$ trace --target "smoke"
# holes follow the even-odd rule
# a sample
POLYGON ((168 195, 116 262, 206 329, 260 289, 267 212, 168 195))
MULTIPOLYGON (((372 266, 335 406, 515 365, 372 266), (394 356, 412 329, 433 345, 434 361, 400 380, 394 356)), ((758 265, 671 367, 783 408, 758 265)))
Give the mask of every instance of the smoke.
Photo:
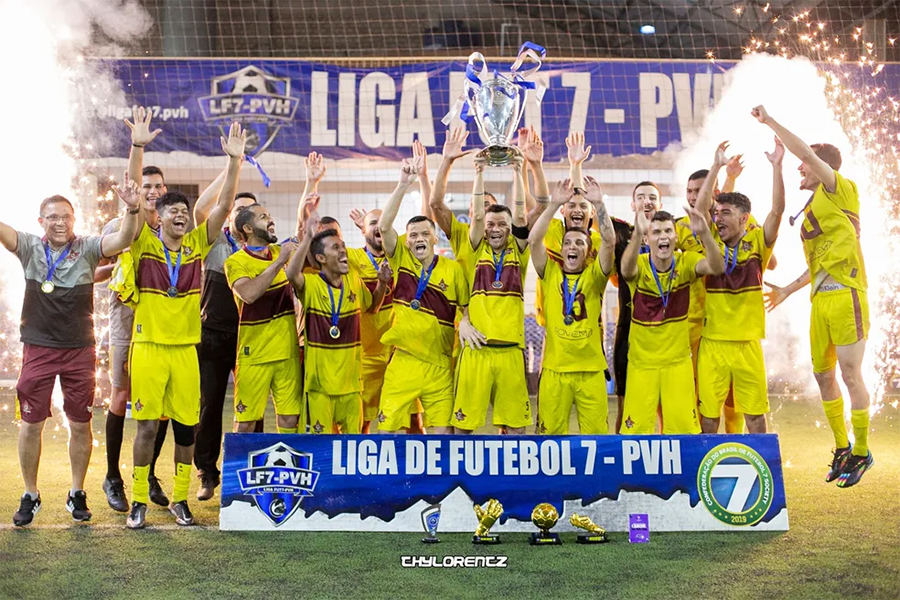
MULTIPOLYGON (((870 344, 878 339, 885 319, 877 313, 876 290, 886 261, 878 260, 876 252, 887 240, 879 214, 879 183, 865 152, 857 151, 837 120, 826 90, 826 81, 813 63, 804 58, 789 59, 763 54, 749 55, 728 72, 723 94, 694 139, 687 140, 675 166, 676 181, 686 181, 691 172, 711 165, 716 146, 723 140, 731 141, 730 154, 743 154, 746 166, 735 187, 751 199, 754 215, 762 224, 771 208, 772 170, 764 152, 773 150, 773 132, 750 116, 752 107, 762 104, 775 119, 808 143, 827 142, 836 145, 843 153, 842 175, 856 182, 860 191, 863 252, 867 255, 870 306, 873 312, 870 344)), ((767 337, 764 348, 769 379, 779 391, 803 391, 817 394, 809 356, 809 327, 810 303, 808 287, 796 293, 767 316, 767 337)), ((792 228, 787 220, 803 208, 811 194, 799 189, 799 161, 787 152, 783 168, 786 193, 786 209, 775 248, 777 268, 764 274, 764 280, 780 286, 788 285, 807 269, 799 233, 802 217, 792 228)), ((867 352, 867 382, 875 386, 874 351, 867 352)), ((724 168, 720 175, 720 184, 724 182, 724 168)))

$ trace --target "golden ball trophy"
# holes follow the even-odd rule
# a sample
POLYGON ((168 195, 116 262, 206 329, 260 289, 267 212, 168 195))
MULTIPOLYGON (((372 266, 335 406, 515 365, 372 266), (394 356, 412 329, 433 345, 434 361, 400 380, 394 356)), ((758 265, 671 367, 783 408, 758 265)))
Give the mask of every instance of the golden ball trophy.
POLYGON ((541 531, 531 534, 529 543, 532 545, 558 545, 562 543, 558 534, 548 531, 557 523, 559 516, 555 507, 548 503, 541 503, 534 508, 531 517, 533 523, 541 531))

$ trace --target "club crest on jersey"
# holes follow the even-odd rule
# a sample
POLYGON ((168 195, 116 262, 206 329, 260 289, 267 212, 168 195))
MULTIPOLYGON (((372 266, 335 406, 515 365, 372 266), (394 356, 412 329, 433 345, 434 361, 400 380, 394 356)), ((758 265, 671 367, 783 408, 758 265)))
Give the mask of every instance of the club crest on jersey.
POLYGON ((460 407, 455 413, 455 417, 457 421, 461 421, 466 420, 467 416, 460 407))
POLYGON ((269 447, 248 454, 248 469, 238 469, 237 473, 242 492, 253 497, 257 508, 277 527, 286 521, 298 508, 304 497, 312 495, 320 473, 313 470, 313 454, 299 452, 281 441, 269 447))
POLYGON ((199 98, 198 102, 205 121, 216 124, 223 135, 227 135, 226 129, 234 121, 238 121, 248 132, 246 147, 247 153, 252 156, 259 155, 269 147, 283 126, 292 124, 300 100, 291 96, 291 82, 289 77, 277 77, 256 66, 250 65, 237 71, 214 78, 211 82, 211 95, 199 98))
POLYGON ((348 301, 351 302, 351 303, 356 301, 356 297, 355 293, 351 292, 350 292, 348 296, 348 301))
POLYGON ((752 248, 752 246, 751 242, 747 241, 743 241, 741 245, 741 250, 745 252, 749 252, 752 248))
POLYGON ((447 285, 443 279, 442 279, 438 285, 442 292, 446 291, 447 287, 447 285))

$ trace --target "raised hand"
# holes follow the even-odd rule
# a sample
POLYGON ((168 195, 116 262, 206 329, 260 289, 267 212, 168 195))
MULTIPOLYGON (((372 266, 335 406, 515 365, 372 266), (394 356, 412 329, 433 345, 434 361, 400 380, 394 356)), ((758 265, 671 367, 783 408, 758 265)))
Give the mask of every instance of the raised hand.
POLYGON ((420 156, 409 159, 403 159, 401 166, 400 176, 399 180, 401 184, 412 184, 416 179, 423 160, 421 156, 420 156))
POLYGON ((570 178, 557 182, 557 183, 551 193, 550 204, 557 208, 569 201, 575 193, 570 178))
POLYGON ((525 161, 521 151, 517 148, 514 148, 515 152, 511 159, 510 163, 513 168, 514 172, 518 173, 521 172, 523 166, 525 161))
POLYGON ((313 151, 303 160, 306 168, 306 181, 317 183, 321 181, 324 176, 326 171, 326 167, 323 156, 317 152, 313 151))
POLYGON ((603 193, 600 185, 592 176, 587 176, 584 178, 585 182, 585 198, 592 204, 603 203, 603 193))
POLYGON ((462 148, 464 146, 469 133, 465 128, 460 127, 446 131, 445 142, 442 151, 442 155, 446 160, 454 161, 472 152, 472 150, 467 151, 463 151, 462 148))
POLYGON ((301 210, 305 221, 308 221, 313 213, 317 210, 321 199, 318 193, 310 193, 301 201, 301 210))
POLYGON ((635 219, 634 221, 635 229, 638 233, 642 235, 646 234, 649 230, 649 220, 640 207, 635 212, 635 219))
POLYGON ((417 139, 413 141, 412 148, 413 158, 421 157, 422 161, 422 166, 419 171, 419 174, 424 178, 427 174, 427 150, 420 140, 417 139))
POLYGON ((729 163, 731 159, 726 156, 726 152, 729 147, 730 142, 726 141, 722 141, 717 147, 714 156, 714 166, 721 168, 722 167, 729 163))
POLYGON ((706 219, 702 213, 694 207, 685 204, 684 209, 689 217, 691 231, 696 235, 698 235, 709 232, 709 225, 706 219))
POLYGON ((130 179, 127 171, 125 171, 122 184, 114 186, 113 189, 119 199, 130 209, 139 208, 141 197, 140 194, 140 188, 136 182, 130 179))
POLYGON ((743 156, 742 154, 738 154, 730 158, 726 166, 726 176, 732 179, 737 179, 741 175, 744 168, 744 165, 742 161, 743 156))
POLYGON ((789 295, 784 287, 777 286, 768 282, 763 283, 770 289, 764 292, 764 302, 767 313, 771 311, 785 300, 786 300, 789 295))
POLYGON ((520 129, 520 140, 519 147, 525 160, 530 164, 537 165, 542 162, 544 153, 544 148, 542 140, 535 130, 533 126, 532 127, 520 129), (523 141, 523 129, 525 133, 523 141))
POLYGON ((134 123, 126 119, 124 121, 131 131, 132 145, 142 147, 154 140, 163 130, 160 129, 150 132, 150 125, 152 117, 152 110, 148 108, 139 107, 134 115, 134 123))
POLYGON ((311 238, 315 236, 318 232, 319 227, 321 218, 316 209, 313 209, 306 220, 305 224, 306 226, 305 234, 311 238))
POLYGON ((566 139, 567 153, 570 164, 581 164, 589 157, 592 146, 584 146, 585 140, 583 132, 573 132, 566 139))
POLYGON ((380 266, 377 276, 378 280, 387 285, 391 284, 393 280, 393 273, 388 260, 383 260, 380 266))
POLYGON ((785 147, 782 141, 776 135, 774 138, 775 143, 775 147, 772 153, 765 152, 766 157, 773 165, 777 166, 782 164, 785 153, 785 147))
POLYGON ((751 115, 758 120, 761 124, 766 124, 770 118, 764 106, 762 105, 758 105, 751 110, 751 115))
POLYGON ((473 165, 476 173, 483 173, 485 169, 488 165, 488 160, 486 156, 476 155, 473 160, 473 165))
POLYGON ((349 216, 352 221, 361 231, 364 230, 365 226, 364 217, 365 219, 366 212, 358 208, 354 208, 349 212, 349 216))
POLYGON ((275 262, 281 266, 286 265, 289 261, 293 253, 299 245, 292 241, 289 241, 282 244, 280 252, 275 262))
POLYGON ((229 156, 235 158, 243 158, 245 152, 246 134, 246 130, 243 130, 240 124, 236 121, 231 124, 229 131, 228 138, 220 137, 221 145, 224 152, 229 156))

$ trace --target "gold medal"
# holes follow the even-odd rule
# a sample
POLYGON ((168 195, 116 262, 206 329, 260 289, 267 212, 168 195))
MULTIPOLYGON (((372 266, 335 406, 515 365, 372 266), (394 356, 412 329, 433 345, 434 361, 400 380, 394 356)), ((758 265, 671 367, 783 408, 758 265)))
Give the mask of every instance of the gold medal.
POLYGON ((340 329, 336 326, 332 326, 329 330, 329 334, 331 338, 336 339, 340 338, 340 329))
POLYGON ((50 281, 44 281, 41 285, 41 291, 46 294, 49 294, 53 292, 56 286, 50 281))

